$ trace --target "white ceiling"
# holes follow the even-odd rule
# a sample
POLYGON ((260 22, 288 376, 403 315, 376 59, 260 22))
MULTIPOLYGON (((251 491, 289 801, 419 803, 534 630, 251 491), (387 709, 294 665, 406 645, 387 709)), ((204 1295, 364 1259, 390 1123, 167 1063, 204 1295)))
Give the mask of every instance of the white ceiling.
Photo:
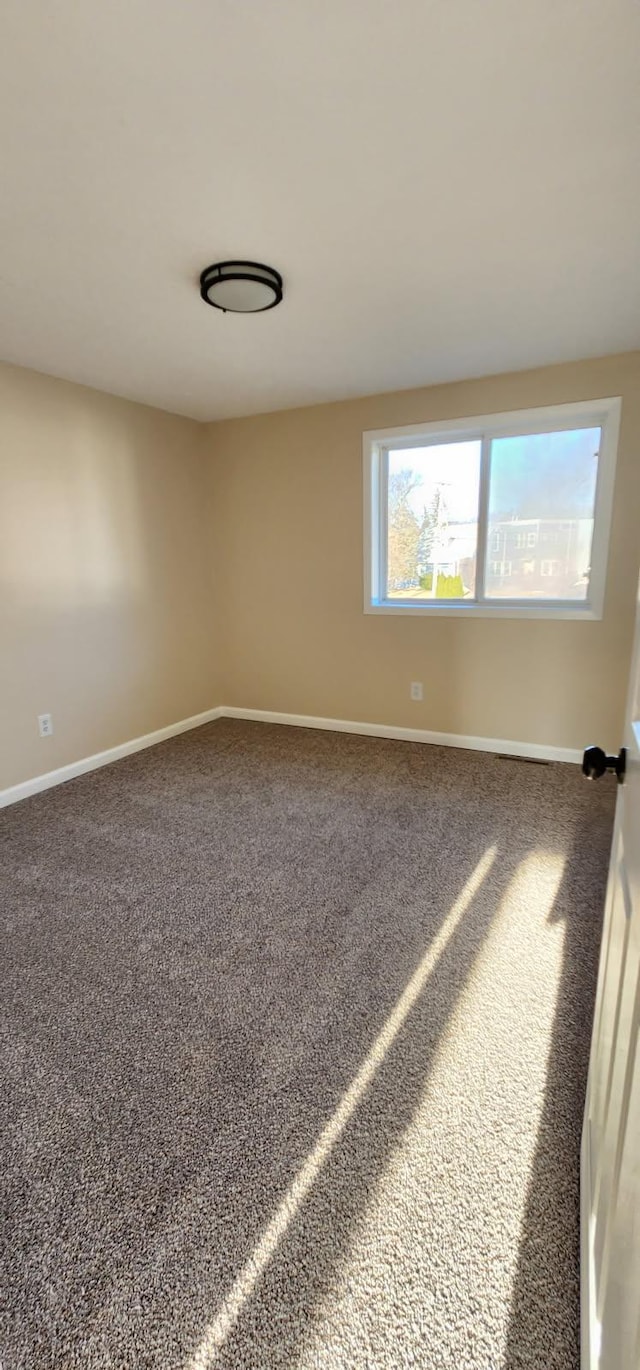
POLYGON ((0 22, 0 116, 3 142, 0 218, 0 353, 5 359, 201 419, 244 414, 628 349, 640 345, 640 9, 639 0, 107 0, 3 0, 0 22), (225 316, 201 302, 196 283, 202 266, 236 255, 266 261, 285 275, 285 302, 264 316, 225 316))

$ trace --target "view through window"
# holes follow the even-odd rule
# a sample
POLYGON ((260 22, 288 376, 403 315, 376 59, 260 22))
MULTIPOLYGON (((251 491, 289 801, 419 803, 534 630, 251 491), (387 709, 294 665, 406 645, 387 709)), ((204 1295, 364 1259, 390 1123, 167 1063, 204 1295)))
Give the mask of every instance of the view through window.
POLYGON ((389 451, 387 482, 387 594, 389 598, 461 598, 475 595, 481 451, 481 440, 389 451))
POLYGON ((383 451, 381 499, 386 543, 383 571, 383 594, 388 602, 426 603, 446 599, 465 602, 518 601, 585 602, 588 597, 602 429, 600 425, 512 436, 483 435, 473 439, 394 447, 392 441, 383 451))

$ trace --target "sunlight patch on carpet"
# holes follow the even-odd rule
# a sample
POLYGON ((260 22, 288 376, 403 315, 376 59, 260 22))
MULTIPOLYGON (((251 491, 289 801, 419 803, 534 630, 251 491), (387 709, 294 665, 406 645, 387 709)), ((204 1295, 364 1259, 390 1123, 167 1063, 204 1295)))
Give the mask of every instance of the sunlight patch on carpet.
POLYGON ((564 923, 553 917, 565 864, 564 856, 536 851, 521 861, 501 898, 438 1045, 417 1109, 353 1231, 349 1250, 315 1310, 298 1370, 332 1370, 339 1352, 348 1364, 361 1364, 362 1345, 375 1344, 375 1326, 387 1326, 390 1346, 400 1338, 408 1303, 413 1309, 413 1345, 416 1356, 422 1345, 426 1364, 429 1345, 445 1345, 457 1364, 490 1365, 496 1344, 506 1347, 510 1297, 479 1302, 478 1291, 487 1287, 487 1269, 501 1270, 498 1286, 510 1292, 515 1276, 540 1115, 543 1105, 563 961, 564 923), (465 1336, 453 1349, 452 1338, 465 1336))
POLYGON ((237 1321, 243 1307, 273 1255, 336 1143, 342 1134, 403 1025, 495 862, 497 852, 495 847, 487 850, 464 886, 380 1032, 367 1057, 320 1136, 319 1140, 296 1175, 284 1198, 237 1278, 217 1315, 208 1328, 196 1353, 189 1361, 187 1370, 209 1370, 237 1321))

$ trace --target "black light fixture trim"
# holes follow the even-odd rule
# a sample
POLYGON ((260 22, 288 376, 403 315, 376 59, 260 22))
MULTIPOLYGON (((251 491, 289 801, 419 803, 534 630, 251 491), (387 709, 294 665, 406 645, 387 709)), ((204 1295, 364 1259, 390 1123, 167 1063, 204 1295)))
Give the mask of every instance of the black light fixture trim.
POLYGON ((239 312, 243 313, 264 312, 275 307, 283 299, 283 279, 279 272, 265 264, 249 261, 235 260, 216 263, 205 268, 200 275, 200 296, 208 304, 224 312, 239 312), (219 304, 209 293, 216 285, 231 280, 253 281, 272 290, 274 297, 272 301, 255 309, 237 310, 219 304))

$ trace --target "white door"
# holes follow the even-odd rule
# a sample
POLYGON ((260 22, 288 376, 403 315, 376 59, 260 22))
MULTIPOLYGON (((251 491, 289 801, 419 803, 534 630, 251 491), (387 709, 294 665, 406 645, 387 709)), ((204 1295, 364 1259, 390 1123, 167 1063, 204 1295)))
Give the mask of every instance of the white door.
POLYGON ((638 1042, 640 1018, 640 611, 636 621, 636 632, 625 727, 626 771, 623 784, 619 785, 591 1051, 582 1148, 582 1370, 640 1370, 640 1051, 638 1042))

